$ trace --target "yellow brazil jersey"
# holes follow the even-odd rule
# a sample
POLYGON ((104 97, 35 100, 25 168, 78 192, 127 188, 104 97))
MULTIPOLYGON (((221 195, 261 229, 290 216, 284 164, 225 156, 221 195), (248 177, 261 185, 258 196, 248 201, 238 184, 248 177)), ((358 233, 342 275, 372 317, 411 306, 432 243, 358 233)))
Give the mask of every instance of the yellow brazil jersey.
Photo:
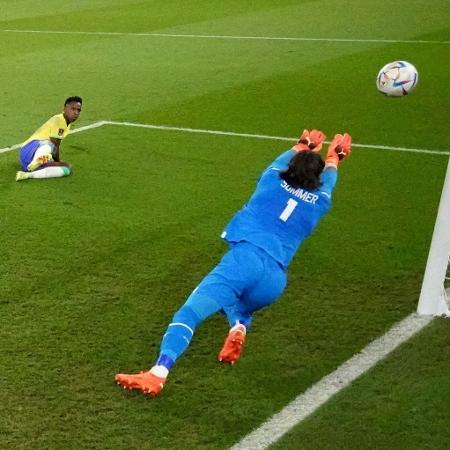
POLYGON ((70 130, 70 123, 68 126, 62 113, 53 116, 38 129, 34 133, 25 143, 27 143, 33 140, 49 140, 52 138, 61 140, 69 134, 70 130))

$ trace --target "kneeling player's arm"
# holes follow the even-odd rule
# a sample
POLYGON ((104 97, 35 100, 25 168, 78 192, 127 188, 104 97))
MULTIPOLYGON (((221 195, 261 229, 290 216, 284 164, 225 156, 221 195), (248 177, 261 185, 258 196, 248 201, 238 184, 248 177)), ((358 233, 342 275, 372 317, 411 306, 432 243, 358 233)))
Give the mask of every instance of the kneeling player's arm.
POLYGON ((51 142, 54 144, 55 148, 53 155, 53 158, 56 162, 60 161, 60 154, 59 149, 61 141, 61 140, 53 138, 51 138, 51 142))

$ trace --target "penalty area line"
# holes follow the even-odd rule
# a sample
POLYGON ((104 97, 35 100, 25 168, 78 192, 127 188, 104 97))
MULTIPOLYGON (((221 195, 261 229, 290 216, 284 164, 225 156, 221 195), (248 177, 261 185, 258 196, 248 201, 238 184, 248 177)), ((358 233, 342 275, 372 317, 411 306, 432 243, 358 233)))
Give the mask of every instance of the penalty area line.
MULTIPOLYGON (((202 134, 260 139, 286 141, 293 143, 299 138, 295 137, 286 137, 260 134, 244 133, 229 131, 202 129, 162 125, 158 125, 138 123, 123 121, 103 120, 71 130, 71 134, 86 131, 106 125, 132 127, 157 130, 182 132, 202 134)), ((439 155, 450 156, 450 151, 432 149, 400 147, 380 145, 351 143, 353 148, 361 148, 392 151, 415 153, 432 154, 439 155)), ((4 153, 19 148, 23 144, 21 143, 9 147, 1 148, 0 153, 4 153)), ((325 141, 325 144, 329 144, 329 141, 325 141)))
POLYGON ((89 31, 53 30, 37 30, 15 29, 0 29, 0 32, 5 33, 45 34, 72 35, 116 36, 137 37, 146 37, 179 38, 209 39, 232 40, 269 41, 315 42, 353 43, 399 44, 397 43, 410 44, 428 44, 449 45, 450 41, 442 41, 405 39, 401 40, 396 39, 356 38, 348 38, 328 37, 324 38, 318 37, 299 37, 277 36, 256 36, 234 35, 185 34, 177 33, 128 32, 89 31))
MULTIPOLYGON (((192 133, 197 133, 218 135, 249 138, 295 142, 299 138, 257 134, 243 133, 227 131, 200 129, 162 125, 157 125, 115 121, 105 121, 105 124, 120 126, 136 127, 143 128, 170 131, 176 131, 192 133)), ((384 150, 405 152, 433 154, 450 156, 450 152, 431 149, 398 147, 381 145, 365 144, 352 143, 352 147, 384 150)), ((329 141, 325 141, 325 144, 329 144, 329 141)))
MULTIPOLYGON (((94 123, 84 126, 71 130, 70 134, 72 134, 89 130, 103 126, 108 122, 104 121, 99 121, 94 123)), ((0 154, 5 153, 19 148, 24 144, 22 143, 18 143, 20 144, 15 144, 11 146, 2 148, 0 150, 0 154)))
POLYGON ((421 330, 433 320, 434 316, 423 316, 413 313, 392 327, 388 332, 371 343, 362 350, 340 366, 334 371, 309 388, 276 414, 233 446, 230 450, 263 450, 276 442, 284 435, 301 422, 312 414, 320 407, 340 391, 345 388, 387 356, 394 350, 421 330))

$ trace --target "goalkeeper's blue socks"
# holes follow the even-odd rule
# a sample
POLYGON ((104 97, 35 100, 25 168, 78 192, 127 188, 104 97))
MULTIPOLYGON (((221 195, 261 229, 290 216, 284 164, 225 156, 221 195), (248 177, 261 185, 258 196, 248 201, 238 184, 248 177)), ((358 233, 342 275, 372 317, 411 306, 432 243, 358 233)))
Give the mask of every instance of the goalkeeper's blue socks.
POLYGON ((200 317, 193 311, 191 307, 184 305, 174 316, 172 321, 169 325, 163 337, 160 348, 160 354, 152 371, 156 376, 165 376, 161 374, 165 371, 161 369, 155 369, 158 367, 164 367, 168 373, 175 363, 175 362, 188 347, 191 341, 196 328, 201 321, 200 317), (154 368, 159 374, 154 372, 154 368))

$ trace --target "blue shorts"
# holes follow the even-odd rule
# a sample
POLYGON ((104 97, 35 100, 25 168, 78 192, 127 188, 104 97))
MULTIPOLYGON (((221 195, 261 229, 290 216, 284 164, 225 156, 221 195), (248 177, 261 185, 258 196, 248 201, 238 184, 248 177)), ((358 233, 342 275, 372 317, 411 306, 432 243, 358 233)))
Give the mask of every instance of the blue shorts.
POLYGON ((33 140, 24 145, 20 150, 19 157, 20 163, 23 170, 26 171, 28 170, 28 165, 32 162, 34 155, 36 151, 40 145, 41 141, 37 140, 33 140))
POLYGON ((223 312, 227 315, 230 325, 234 325, 237 320, 249 326, 253 312, 271 304, 277 300, 285 289, 287 282, 286 272, 278 262, 261 249, 247 242, 242 242, 233 245, 214 269, 200 283, 187 300, 186 305, 192 307, 200 316, 209 315, 208 306, 211 300, 221 306, 223 312), (202 304, 205 310, 203 315, 202 304))
POLYGON ((36 140, 32 140, 21 147, 19 154, 19 158, 21 166, 24 172, 28 170, 28 166, 33 160, 35 154, 39 147, 44 144, 50 144, 52 151, 52 155, 54 151, 54 144, 49 141, 36 140))

